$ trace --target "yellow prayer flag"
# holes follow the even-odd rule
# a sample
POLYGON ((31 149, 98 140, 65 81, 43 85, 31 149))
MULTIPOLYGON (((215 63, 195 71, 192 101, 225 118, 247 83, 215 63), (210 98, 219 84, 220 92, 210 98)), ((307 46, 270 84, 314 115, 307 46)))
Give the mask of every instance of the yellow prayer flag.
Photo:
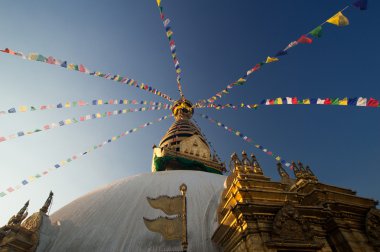
POLYGON ((99 113, 97 113, 96 116, 96 118, 101 118, 101 114, 99 113))
POLYGON ((71 122, 71 119, 66 119, 65 121, 65 125, 67 125, 71 124, 72 120, 71 122))
POLYGON ((310 104, 310 99, 303 99, 303 104, 310 104))
POLYGON ((279 61, 279 59, 274 57, 270 57, 268 56, 265 63, 270 63, 274 62, 279 61))
POLYGON ((276 101, 277 103, 275 104, 283 104, 282 97, 281 99, 280 97, 276 99, 276 101))
POLYGON ((333 24, 337 26, 346 26, 350 23, 349 22, 348 18, 344 16, 341 12, 339 12, 326 21, 327 22, 333 24))
POLYGON ((282 160, 281 159, 278 155, 275 159, 278 161, 282 160))
POLYGON ((161 2, 161 0, 156 0, 158 6, 160 6, 161 2))
POLYGON ((26 112, 27 110, 27 106, 23 106, 25 105, 19 107, 19 112, 26 112))
POLYGON ((66 102, 65 105, 66 108, 69 108, 71 106, 70 102, 66 102))
POLYGON ((96 104, 101 105, 103 104, 103 101, 102 100, 98 100, 98 103, 96 104))
POLYGON ((347 97, 343 98, 345 99, 339 100, 339 105, 346 106, 348 105, 348 98, 347 97))

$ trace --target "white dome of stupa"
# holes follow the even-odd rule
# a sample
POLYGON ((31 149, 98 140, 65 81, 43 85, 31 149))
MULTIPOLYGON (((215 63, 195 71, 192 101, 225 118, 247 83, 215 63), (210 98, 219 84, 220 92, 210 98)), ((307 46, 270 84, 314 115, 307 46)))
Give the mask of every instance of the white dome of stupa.
POLYGON ((211 237, 217 225, 216 212, 226 176, 198 171, 173 170, 153 173, 145 173, 123 179, 89 193, 73 201, 50 216, 51 223, 44 220, 41 228, 40 241, 37 251, 82 251, 100 252, 123 251, 181 251, 181 241, 167 241, 158 233, 149 231, 144 224, 143 217, 153 219, 159 216, 165 216, 164 212, 152 208, 147 201, 147 197, 157 197, 161 195, 174 196, 180 194, 179 187, 184 182, 187 186, 187 209, 188 251, 218 251, 217 247, 211 242, 211 237))

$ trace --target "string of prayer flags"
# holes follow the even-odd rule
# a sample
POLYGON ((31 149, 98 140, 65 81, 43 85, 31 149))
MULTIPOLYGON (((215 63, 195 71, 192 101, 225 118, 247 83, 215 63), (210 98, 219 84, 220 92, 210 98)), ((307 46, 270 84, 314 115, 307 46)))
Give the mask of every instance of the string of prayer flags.
POLYGON ((182 71, 180 65, 179 60, 177 56, 175 41, 172 39, 173 35, 173 31, 171 27, 169 26, 170 20, 169 18, 165 18, 165 14, 163 12, 163 6, 161 5, 161 1, 157 1, 157 3, 160 13, 160 17, 163 23, 165 29, 166 35, 169 41, 169 45, 173 62, 174 64, 177 77, 176 76, 177 83, 177 87, 181 97, 184 97, 182 89, 181 80, 181 73, 182 71))
POLYGON ((280 97, 272 99, 265 99, 259 104, 247 104, 241 103, 240 105, 226 104, 223 105, 210 103, 205 105, 198 105, 197 108, 214 108, 218 110, 229 108, 233 109, 244 108, 252 109, 256 109, 261 106, 282 105, 329 105, 348 106, 371 107, 380 107, 380 101, 371 97, 372 98, 357 97, 351 98, 345 97, 341 99, 339 98, 307 98, 303 99, 295 97, 280 97))
MULTIPOLYGON (((257 64, 251 69, 247 71, 243 78, 246 80, 249 75, 258 70, 261 69, 261 66, 266 63, 266 64, 274 62, 280 60, 276 57, 287 55, 289 49, 294 47, 299 44, 311 44, 314 40, 307 35, 310 35, 316 38, 320 38, 322 35, 322 26, 327 22, 339 26, 344 26, 349 24, 348 18, 341 13, 350 6, 347 6, 332 17, 320 25, 318 26, 308 33, 303 35, 296 40, 289 43, 284 49, 277 52, 274 57, 268 56, 265 62, 261 62, 257 64)), ((221 91, 217 93, 213 96, 207 99, 198 100, 195 104, 197 106, 202 106, 208 103, 214 103, 218 99, 222 98, 222 96, 229 93, 228 90, 233 88, 235 86, 240 86, 246 83, 240 83, 240 85, 236 85, 237 82, 234 82, 221 91)), ((367 8, 367 0, 360 0, 353 3, 354 6, 362 10, 367 8)))
POLYGON ((30 135, 38 132, 45 131, 68 125, 95 119, 130 113, 133 112, 145 111, 162 110, 168 110, 170 106, 155 106, 153 107, 143 107, 132 109, 127 109, 117 110, 106 112, 101 113, 99 112, 82 116, 78 118, 71 118, 59 121, 60 122, 51 123, 47 124, 40 128, 30 131, 20 131, 14 134, 12 134, 6 137, 0 135, 0 142, 4 142, 13 139, 27 135, 30 135))
POLYGON ((205 119, 206 119, 211 122, 231 133, 241 138, 249 144, 253 145, 256 148, 262 151, 268 155, 274 158, 277 162, 281 162, 284 166, 290 167, 291 163, 280 157, 279 155, 275 154, 262 146, 257 144, 253 144, 253 140, 239 131, 229 127, 222 123, 204 114, 197 114, 200 116, 205 119))
POLYGON ((51 167, 46 169, 42 172, 28 177, 21 180, 20 184, 14 186, 6 187, 8 188, 0 192, 0 198, 4 197, 17 190, 33 182, 42 177, 47 175, 56 170, 65 166, 73 161, 77 160, 79 158, 88 154, 93 151, 98 149, 112 142, 119 140, 119 139, 137 131, 143 128, 145 128, 157 122, 160 122, 173 116, 171 115, 168 115, 161 117, 156 120, 152 122, 148 122, 141 125, 139 127, 124 131, 124 132, 116 136, 114 136, 106 140, 99 144, 94 145, 87 150, 78 154, 74 155, 55 164, 51 167))
POLYGON ((133 86, 146 91, 152 93, 172 102, 175 101, 169 96, 154 88, 143 83, 138 83, 136 80, 125 77, 118 75, 114 75, 109 73, 107 74, 97 71, 91 71, 82 64, 78 65, 77 64, 67 63, 67 61, 63 61, 55 58, 51 56, 47 57, 37 53, 31 53, 27 56, 23 53, 14 51, 8 48, 0 51, 4 53, 9 53, 7 54, 18 56, 25 60, 38 61, 49 64, 54 65, 60 66, 69 70, 74 70, 86 74, 99 77, 118 82, 121 84, 126 84, 130 86, 133 86))
POLYGON ((337 26, 345 26, 349 25, 349 22, 348 18, 343 15, 342 12, 339 12, 325 22, 330 23, 337 26))
POLYGON ((105 105, 136 105, 140 104, 143 105, 158 106, 162 106, 166 109, 171 109, 172 105, 160 102, 152 101, 142 101, 123 99, 95 99, 90 102, 81 100, 75 101, 69 101, 64 103, 60 102, 58 104, 40 105, 41 106, 22 105, 17 107, 13 107, 9 109, 4 111, 0 111, 0 116, 7 114, 13 114, 19 112, 30 112, 40 110, 47 110, 54 109, 69 108, 80 107, 92 105, 92 106, 105 105))

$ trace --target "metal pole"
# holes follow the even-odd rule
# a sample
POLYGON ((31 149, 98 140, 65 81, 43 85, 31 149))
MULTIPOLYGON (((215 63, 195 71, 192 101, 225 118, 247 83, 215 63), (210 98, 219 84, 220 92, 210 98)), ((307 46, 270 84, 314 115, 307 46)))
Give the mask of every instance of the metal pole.
POLYGON ((182 244, 183 252, 186 252, 187 250, 188 245, 187 236, 187 214, 186 195, 187 187, 184 183, 180 186, 179 190, 180 189, 182 196, 182 236, 182 244))

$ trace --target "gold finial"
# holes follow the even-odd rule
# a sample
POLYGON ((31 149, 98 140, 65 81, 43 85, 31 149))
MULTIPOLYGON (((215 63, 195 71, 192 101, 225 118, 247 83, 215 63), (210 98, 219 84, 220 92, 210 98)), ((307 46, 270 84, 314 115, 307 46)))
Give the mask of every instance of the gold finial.
POLYGON ((21 224, 22 221, 27 217, 28 213, 27 211, 26 211, 29 205, 29 199, 19 211, 16 215, 12 216, 8 222, 8 225, 17 225, 21 224))
POLYGON ((175 101, 172 110, 172 111, 176 121, 186 119, 191 119, 194 113, 194 109, 192 103, 184 98, 179 100, 175 101))
POLYGON ((45 203, 41 209, 40 208, 40 212, 47 214, 49 208, 51 204, 53 198, 53 194, 54 195, 52 191, 50 191, 49 195, 45 203))
POLYGON ((282 165, 279 161, 277 164, 277 169, 279 174, 281 178, 289 178, 289 175, 282 166, 282 165))

